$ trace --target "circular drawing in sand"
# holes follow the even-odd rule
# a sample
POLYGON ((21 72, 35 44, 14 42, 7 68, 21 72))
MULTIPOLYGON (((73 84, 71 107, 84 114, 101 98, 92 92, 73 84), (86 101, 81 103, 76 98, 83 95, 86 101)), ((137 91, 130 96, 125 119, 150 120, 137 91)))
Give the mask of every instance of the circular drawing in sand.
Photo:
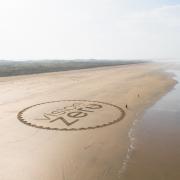
POLYGON ((59 101, 55 101, 42 103, 31 106, 24 109, 18 113, 18 119, 23 123, 30 126, 50 130, 85 130, 98 128, 110 125, 120 121, 124 118, 125 114, 124 110, 118 106, 107 103, 95 101, 79 100, 61 100, 59 101))

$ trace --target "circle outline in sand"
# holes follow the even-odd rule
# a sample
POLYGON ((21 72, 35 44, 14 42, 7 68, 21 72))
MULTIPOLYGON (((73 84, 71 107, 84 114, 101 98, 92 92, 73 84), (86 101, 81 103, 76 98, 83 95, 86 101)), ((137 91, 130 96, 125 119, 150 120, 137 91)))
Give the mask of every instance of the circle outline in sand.
POLYGON ((24 124, 29 126, 41 129, 51 130, 62 131, 73 131, 88 130, 93 129, 100 128, 104 127, 109 126, 116 123, 120 121, 124 118, 126 114, 124 110, 120 107, 119 106, 104 102, 97 101, 83 100, 61 100, 57 101, 53 101, 41 103, 30 106, 20 111, 17 115, 17 119, 24 124), (120 112, 120 113, 119 117, 114 120, 107 123, 106 123, 99 125, 82 128, 55 128, 47 127, 39 125, 33 124, 29 122, 23 118, 23 113, 29 109, 45 104, 61 102, 63 101, 73 101, 77 102, 77 101, 94 103, 98 103, 108 105, 113 107, 119 110, 120 112))

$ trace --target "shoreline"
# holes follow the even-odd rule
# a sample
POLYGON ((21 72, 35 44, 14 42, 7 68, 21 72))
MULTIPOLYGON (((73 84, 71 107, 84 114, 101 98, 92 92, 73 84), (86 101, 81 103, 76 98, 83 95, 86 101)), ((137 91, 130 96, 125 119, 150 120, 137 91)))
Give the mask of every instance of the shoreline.
POLYGON ((163 178, 172 179, 179 179, 178 167, 180 161, 178 157, 179 151, 178 152, 179 142, 178 136, 179 132, 179 126, 177 123, 179 119, 179 111, 178 107, 179 101, 179 82, 180 78, 179 69, 175 70, 175 66, 172 66, 167 72, 177 81, 176 85, 169 90, 166 94, 147 109, 145 111, 139 120, 135 130, 134 137, 137 141, 135 145, 138 149, 127 162, 128 164, 123 172, 122 171, 121 178, 124 179, 138 179, 141 177, 147 179, 152 179, 152 174, 154 179, 159 179, 163 178), (171 145, 175 144, 177 148, 171 145), (161 149, 161 151, 157 151, 157 149, 161 149), (165 176, 168 172, 169 176, 165 176))
MULTIPOLYGON (((172 91, 173 91, 175 87, 179 82, 177 81, 176 80, 175 84, 167 89, 167 91, 155 100, 150 102, 147 106, 142 108, 139 113, 137 113, 132 122, 131 128, 130 128, 128 133, 129 145, 127 149, 127 153, 122 163, 122 165, 119 171, 119 178, 123 178, 124 174, 126 171, 128 167, 129 161, 131 161, 132 155, 135 150, 136 150, 137 146, 136 141, 137 141, 136 136, 136 126, 138 125, 139 121, 141 121, 143 117, 149 109, 150 109, 158 102, 164 97, 172 91)), ((168 74, 170 75, 168 76, 172 78, 176 75, 173 74, 170 74, 172 72, 164 71, 168 74)))

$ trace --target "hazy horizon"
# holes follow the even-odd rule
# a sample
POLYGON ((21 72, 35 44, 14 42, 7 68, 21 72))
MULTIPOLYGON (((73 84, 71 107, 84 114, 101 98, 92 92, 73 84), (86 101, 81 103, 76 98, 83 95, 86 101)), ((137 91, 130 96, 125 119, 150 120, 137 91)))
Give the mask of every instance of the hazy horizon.
POLYGON ((143 58, 145 59, 137 59, 139 58, 135 59, 104 59, 106 58, 102 59, 97 59, 93 58, 93 59, 86 58, 82 59, 78 58, 72 59, 46 59, 48 58, 40 59, 29 59, 23 58, 25 59, 0 59, 1 63, 3 61, 14 61, 18 62, 27 61, 92 61, 90 60, 95 61, 145 61, 160 62, 179 62, 180 60, 180 58, 174 58, 168 59, 164 58, 160 59, 156 58, 152 59, 145 58, 147 59, 143 58))
POLYGON ((8 0, 0 2, 0 59, 15 60, 57 59, 120 59, 124 60, 129 59, 169 59, 180 58, 180 52, 178 48, 180 44, 180 1, 176 0, 154 0, 150 1, 142 0, 91 0, 59 0, 34 0, 30 1, 22 0, 8 0))

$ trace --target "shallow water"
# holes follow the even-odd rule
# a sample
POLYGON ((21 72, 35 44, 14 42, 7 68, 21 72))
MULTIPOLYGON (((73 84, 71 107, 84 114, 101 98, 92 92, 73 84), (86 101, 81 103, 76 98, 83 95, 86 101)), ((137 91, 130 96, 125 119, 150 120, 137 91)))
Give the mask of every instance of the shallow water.
MULTIPOLYGON (((136 140, 136 147, 133 152, 121 179, 128 180, 162 180, 180 180, 180 84, 178 83, 172 91, 170 92, 149 109, 146 112, 141 120, 136 125, 136 130, 135 134, 136 140)), ((175 79, 180 82, 180 71, 174 70, 172 72, 176 75, 175 79)))

